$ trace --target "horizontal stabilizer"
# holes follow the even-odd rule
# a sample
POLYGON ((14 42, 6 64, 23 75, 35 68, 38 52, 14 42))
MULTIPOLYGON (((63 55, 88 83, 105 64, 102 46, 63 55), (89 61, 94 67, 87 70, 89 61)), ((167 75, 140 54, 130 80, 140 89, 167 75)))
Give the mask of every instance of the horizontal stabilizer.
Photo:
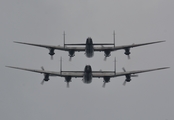
MULTIPOLYGON (((115 45, 112 43, 93 43, 95 44, 91 44, 94 45, 115 45)), ((76 46, 81 45, 85 46, 87 44, 64 44, 66 45, 75 46, 78 45, 76 46)))
POLYGON ((75 45, 73 46, 80 45, 84 45, 85 46, 87 44, 64 44, 67 45, 73 45, 71 46, 75 45))
POLYGON ((95 45, 115 45, 112 43, 95 43, 97 44, 92 44, 95 45))

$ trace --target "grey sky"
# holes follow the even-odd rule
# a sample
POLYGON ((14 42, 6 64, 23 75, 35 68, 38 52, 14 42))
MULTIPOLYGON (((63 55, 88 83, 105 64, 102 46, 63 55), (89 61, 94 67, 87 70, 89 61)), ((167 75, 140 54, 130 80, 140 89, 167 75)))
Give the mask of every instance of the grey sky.
POLYGON ((158 120, 173 120, 174 114, 173 77, 174 58, 173 54, 174 40, 174 18, 173 14, 174 8, 174 1, 170 0, 123 0, 88 0, 84 1, 76 0, 17 0, 1 0, 0 3, 0 52, 1 59, 0 66, 1 75, 0 94, 0 119, 5 120, 11 119, 16 120, 45 120, 50 119, 54 120, 58 119, 65 120, 69 119, 76 120, 94 120, 98 119, 103 120, 107 119, 114 120, 145 120, 149 119, 158 120), (62 55, 63 59, 63 70, 83 70, 86 64, 90 64, 93 70, 113 70, 114 60, 115 55, 117 59, 117 71, 122 71, 121 67, 125 67, 129 70, 144 69, 169 66, 171 69, 141 74, 140 73, 138 78, 133 78, 131 82, 124 86, 122 84, 125 79, 124 77, 120 77, 113 79, 106 86, 104 90, 102 87, 103 79, 93 79, 92 83, 88 85, 83 83, 80 79, 73 79, 68 90, 63 78, 55 77, 51 77, 51 80, 42 86, 40 83, 43 78, 42 74, 33 73, 5 68, 5 65, 9 65, 39 69, 42 65, 48 70, 59 71, 59 60, 62 55), (86 58, 84 53, 76 53, 71 62, 68 62, 69 57, 67 52, 55 51, 54 60, 50 60, 47 49, 15 44, 12 41, 19 41, 35 43, 39 43, 53 45, 63 45, 63 31, 66 31, 66 43, 84 43, 87 37, 92 37, 94 43, 113 42, 113 30, 116 30, 116 45, 123 45, 127 44, 148 42, 160 40, 165 40, 167 42, 148 46, 131 49, 131 60, 128 60, 123 51, 118 51, 111 53, 111 57, 107 61, 103 61, 104 53, 94 53, 94 58, 86 58))

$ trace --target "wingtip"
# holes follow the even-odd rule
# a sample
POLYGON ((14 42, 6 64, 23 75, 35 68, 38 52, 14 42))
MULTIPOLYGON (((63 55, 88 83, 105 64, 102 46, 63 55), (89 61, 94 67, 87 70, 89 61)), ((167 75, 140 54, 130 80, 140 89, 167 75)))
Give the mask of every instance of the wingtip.
POLYGON ((13 68, 13 66, 4 66, 8 68, 13 68))
POLYGON ((10 66, 4 66, 8 68, 20 69, 22 69, 20 67, 10 66))
POLYGON ((161 69, 169 69, 171 67, 164 67, 162 68, 158 68, 161 69))
POLYGON ((161 40, 163 41, 158 41, 161 42, 166 42, 166 40, 161 40))
POLYGON ((13 41, 15 43, 21 43, 23 42, 13 41))
POLYGON ((163 40, 154 42, 155 43, 159 43, 166 42, 166 40, 163 40))
POLYGON ((153 42, 151 43, 159 43, 166 42, 166 40, 162 40, 153 42))
POLYGON ((166 67, 163 69, 169 69, 171 67, 166 67))
POLYGON ((25 44, 31 44, 29 43, 23 42, 13 41, 14 43, 25 44))

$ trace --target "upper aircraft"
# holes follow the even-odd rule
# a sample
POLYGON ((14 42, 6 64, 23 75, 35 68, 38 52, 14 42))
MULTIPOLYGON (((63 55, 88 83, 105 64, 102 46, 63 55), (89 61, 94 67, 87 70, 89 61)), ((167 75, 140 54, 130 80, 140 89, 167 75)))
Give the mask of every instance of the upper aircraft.
POLYGON ((125 50, 125 52, 124 54, 128 56, 128 59, 130 59, 130 48, 141 46, 152 44, 164 42, 166 41, 147 42, 149 43, 147 43, 135 44, 119 46, 115 46, 115 31, 113 35, 114 35, 114 43, 93 43, 92 39, 93 38, 89 37, 86 39, 86 43, 85 44, 81 43, 83 44, 65 44, 65 31, 64 33, 64 46, 45 45, 41 44, 35 44, 31 43, 21 42, 13 41, 16 43, 29 45, 34 46, 41 47, 49 49, 50 52, 48 53, 51 55, 51 59, 53 59, 53 55, 55 54, 54 50, 58 50, 67 51, 69 52, 70 61, 71 59, 71 58, 75 56, 75 52, 78 52, 85 51, 85 53, 86 57, 91 58, 89 57, 93 57, 94 53, 94 51, 100 51, 98 52, 104 51, 104 56, 105 56, 104 60, 106 60, 106 58, 110 56, 112 51, 121 50, 125 50), (112 46, 107 46, 107 47, 103 45, 114 45, 112 46), (83 46, 81 47, 71 47, 73 46, 83 46))
POLYGON ((166 67, 151 69, 144 70, 126 71, 123 67, 123 71, 125 72, 116 72, 116 61, 115 59, 114 71, 92 71, 92 67, 90 65, 86 65, 84 69, 84 71, 62 71, 62 59, 61 61, 60 68, 60 72, 48 71, 46 71, 42 66, 41 69, 43 70, 32 69, 16 67, 10 66, 5 66, 7 67, 17 69, 28 71, 39 73, 40 73, 44 74, 44 78, 42 82, 40 83, 43 84, 44 82, 49 80, 49 76, 54 76, 65 77, 65 82, 67 82, 67 87, 69 87, 69 82, 71 82, 71 78, 73 77, 78 78, 82 78, 83 82, 88 84, 92 82, 92 78, 101 78, 101 76, 104 80, 103 87, 105 87, 105 84, 109 82, 110 82, 110 78, 118 77, 121 76, 125 76, 126 78, 123 84, 124 86, 126 83, 131 81, 131 77, 135 77, 139 76, 136 74, 141 73, 153 71, 165 69, 167 69, 170 67, 166 67))

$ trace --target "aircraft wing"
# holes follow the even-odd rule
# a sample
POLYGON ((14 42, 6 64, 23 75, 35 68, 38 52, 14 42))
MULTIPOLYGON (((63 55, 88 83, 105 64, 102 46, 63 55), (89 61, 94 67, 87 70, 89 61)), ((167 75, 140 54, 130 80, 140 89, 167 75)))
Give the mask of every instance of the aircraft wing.
POLYGON ((11 68, 22 70, 33 72, 44 74, 48 74, 50 76, 54 76, 65 77, 69 76, 74 77, 83 77, 83 73, 84 75, 83 71, 75 71, 63 72, 65 71, 59 72, 50 71, 42 70, 33 69, 23 68, 10 66, 6 66, 6 67, 11 68))
POLYGON ((150 69, 144 70, 139 70, 133 71, 119 72, 115 74, 114 72, 100 71, 102 72, 94 72, 92 73, 93 77, 99 77, 97 78, 104 77, 115 77, 129 75, 141 73, 154 71, 158 70, 167 69, 170 67, 163 67, 161 68, 150 69))
POLYGON ((64 46, 66 47, 62 46, 58 46, 50 45, 36 44, 31 43, 21 42, 14 41, 14 43, 16 43, 28 45, 34 46, 41 47, 49 49, 55 49, 64 51, 68 51, 72 50, 77 51, 85 51, 85 47, 68 47, 64 46))
POLYGON ((152 42, 137 44, 125 45, 121 46, 109 47, 103 47, 105 46, 98 47, 94 47, 94 51, 103 51, 108 50, 113 51, 117 50, 130 48, 142 46, 153 44, 157 43, 166 42, 164 41, 155 41, 157 42, 152 42))

